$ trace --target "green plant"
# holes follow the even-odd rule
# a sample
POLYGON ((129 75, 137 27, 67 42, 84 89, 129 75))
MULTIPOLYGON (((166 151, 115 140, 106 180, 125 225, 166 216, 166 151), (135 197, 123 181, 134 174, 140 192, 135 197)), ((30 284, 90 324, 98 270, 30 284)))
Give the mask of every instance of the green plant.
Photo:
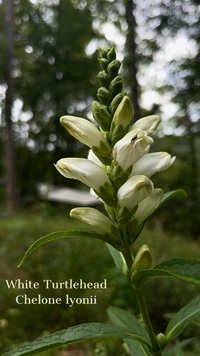
POLYGON ((152 256, 149 247, 144 243, 133 256, 133 245, 139 236, 148 217, 168 199, 179 193, 186 194, 181 189, 163 194, 162 189, 154 189, 153 182, 149 179, 154 173, 167 169, 175 160, 166 152, 148 153, 150 145, 154 141, 150 136, 156 129, 160 122, 160 118, 155 115, 143 118, 131 125, 133 111, 131 103, 127 95, 122 93, 122 80, 118 73, 120 66, 114 48, 106 48, 100 50, 102 56, 99 60, 102 70, 97 76, 101 85, 97 93, 100 102, 95 101, 92 105, 92 110, 94 118, 99 125, 99 129, 90 122, 82 118, 67 116, 61 117, 61 123, 69 133, 90 148, 88 159, 74 158, 67 158, 59 160, 55 166, 61 174, 67 178, 77 179, 89 186, 93 194, 103 201, 108 216, 93 208, 76 208, 71 210, 70 215, 79 223, 93 230, 69 231, 58 231, 41 238, 28 249, 20 265, 21 265, 31 252, 44 243, 66 237, 82 237, 89 236, 106 242, 117 267, 122 270, 128 282, 133 288, 136 295, 142 318, 138 319, 127 311, 114 307, 108 307, 108 314, 114 324, 91 323, 70 327, 30 343, 6 354, 6 356, 33 355, 62 346, 94 338, 108 338, 112 337, 124 339, 126 352, 134 356, 150 355, 165 356, 173 355, 178 349, 181 355, 181 347, 186 344, 176 343, 176 349, 172 348, 165 351, 166 346, 179 336, 188 324, 194 321, 200 313, 200 297, 197 297, 171 317, 164 334, 160 333, 156 336, 150 319, 143 291, 143 283, 154 278, 163 278, 170 277, 193 283, 200 284, 200 261, 183 258, 175 258, 162 262, 151 270, 152 256))

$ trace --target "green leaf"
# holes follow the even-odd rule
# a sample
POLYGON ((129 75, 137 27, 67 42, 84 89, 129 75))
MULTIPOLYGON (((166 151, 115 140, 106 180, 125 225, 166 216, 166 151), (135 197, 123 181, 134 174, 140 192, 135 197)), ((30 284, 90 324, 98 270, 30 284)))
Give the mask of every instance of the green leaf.
POLYGON ((121 338, 128 338, 138 340, 147 344, 148 346, 148 342, 145 339, 138 335, 134 333, 127 328, 121 327, 115 325, 96 323, 91 323, 89 324, 82 324, 77 326, 71 327, 65 330, 62 330, 50 335, 40 339, 38 339, 26 345, 22 346, 17 349, 4 354, 1 356, 31 356, 66 345, 82 341, 87 339, 98 338, 116 337, 121 338))
POLYGON ((150 278, 163 277, 175 277, 185 281, 190 282, 196 284, 200 284, 200 260, 179 258, 175 258, 170 260, 165 261, 158 265, 152 270, 142 270, 134 274, 132 278, 132 282, 135 286, 141 284, 150 278))
POLYGON ((160 201, 159 207, 169 199, 174 196, 178 194, 182 194, 186 197, 187 195, 185 191, 181 189, 178 190, 170 191, 166 193, 162 196, 161 203, 160 201))
POLYGON ((50 241, 51 241, 58 239, 68 237, 90 237, 102 240, 103 241, 110 244, 116 248, 120 248, 120 247, 117 243, 117 242, 107 236, 91 232, 85 231, 57 231, 59 232, 54 232, 41 238, 34 242, 26 252, 23 258, 18 267, 20 267, 25 260, 31 252, 32 252, 40 246, 50 241))
MULTIPOLYGON (((148 334, 146 330, 137 319, 137 318, 130 313, 119 308, 115 307, 109 307, 107 310, 109 316, 111 320, 114 324, 119 326, 128 328, 133 332, 139 335, 145 339, 150 343, 150 340, 148 334)), ((149 356, 151 355, 146 345, 143 344, 136 340, 132 340, 125 338, 124 337, 124 341, 127 345, 129 349, 131 355, 136 356, 149 356)))
POLYGON ((122 270, 123 265, 126 263, 122 253, 109 244, 107 244, 107 246, 114 261, 116 266, 117 266, 118 269, 122 270))
MULTIPOLYGON (((167 350, 163 353, 163 356, 173 356, 171 355, 175 356, 177 354, 175 354, 177 346, 176 344, 175 346, 174 346, 167 350)), ((195 341, 195 338, 190 338, 185 340, 179 341, 178 342, 178 343, 181 349, 183 349, 186 345, 190 344, 194 339, 195 341)))
POLYGON ((171 342, 174 339, 181 334, 188 324, 200 314, 200 297, 198 297, 194 299, 173 316, 168 325, 165 332, 166 339, 167 343, 171 342))

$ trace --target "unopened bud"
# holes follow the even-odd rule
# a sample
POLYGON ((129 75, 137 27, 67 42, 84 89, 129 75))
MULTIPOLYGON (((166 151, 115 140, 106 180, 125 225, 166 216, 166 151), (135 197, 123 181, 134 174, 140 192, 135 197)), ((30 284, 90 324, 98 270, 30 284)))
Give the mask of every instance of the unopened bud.
POLYGON ((99 103, 100 102, 94 101, 92 104, 92 110, 93 116, 95 120, 104 131, 109 131, 111 120, 111 116, 109 112, 107 111, 106 107, 99 103))
POLYGON ((98 58, 99 63, 102 69, 103 70, 107 70, 107 67, 109 63, 107 59, 105 58, 98 58))
POLYGON ((118 76, 114 78, 111 82, 109 88, 114 95, 115 93, 115 95, 121 92, 122 88, 122 81, 120 76, 118 76))
POLYGON ((113 61, 109 63, 108 68, 107 66, 108 73, 112 79, 113 78, 116 77, 118 73, 120 66, 120 61, 118 60, 113 60, 113 61))
POLYGON ((124 96, 124 95, 120 93, 116 95, 109 106, 109 109, 112 114, 114 114, 118 106, 122 100, 124 96))
POLYGON ((97 96, 102 104, 105 105, 109 105, 110 101, 111 103, 112 97, 112 93, 104 87, 101 87, 98 89, 97 96))
POLYGON ((132 119, 133 112, 133 108, 129 98, 126 96, 124 96, 124 97, 118 106, 113 118, 113 121, 117 127, 117 125, 122 125, 124 129, 127 125, 129 125, 132 119))
POLYGON ((129 270, 126 264, 124 264, 122 268, 122 272, 127 279, 131 278, 130 277, 129 270))
POLYGON ((151 267, 153 261, 151 253, 149 247, 146 245, 142 245, 144 246, 141 246, 135 258, 135 259, 134 263, 132 267, 133 267, 133 271, 130 272, 139 271, 145 269, 147 269, 151 267))
POLYGON ((104 48, 100 48, 99 50, 102 58, 107 58, 107 54, 110 49, 105 47, 104 48))
POLYGON ((116 59, 116 53, 114 47, 107 53, 107 56, 109 62, 110 62, 116 59))
POLYGON ((164 334, 163 333, 159 333, 156 338, 159 348, 163 348, 161 347, 165 346, 166 342, 166 339, 164 334))
POLYGON ((107 74, 105 70, 101 71, 100 71, 97 76, 97 77, 99 81, 101 86, 105 87, 109 87, 108 86, 111 80, 110 76, 107 74))

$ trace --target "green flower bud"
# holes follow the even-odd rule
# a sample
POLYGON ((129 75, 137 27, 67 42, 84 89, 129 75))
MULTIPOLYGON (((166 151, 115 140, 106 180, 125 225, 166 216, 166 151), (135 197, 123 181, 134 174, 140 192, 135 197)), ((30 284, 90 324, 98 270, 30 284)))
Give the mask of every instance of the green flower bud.
POLYGON ((133 267, 133 271, 139 271, 145 269, 147 269, 151 267, 153 261, 151 253, 148 246, 146 245, 142 245, 144 246, 141 246, 135 258, 135 259, 134 263, 132 267, 133 267))
POLYGON ((126 264, 124 264, 122 268, 122 272, 127 279, 131 278, 130 277, 129 269, 128 268, 126 264))
POLYGON ((92 104, 92 110, 93 116, 95 120, 104 131, 109 131, 110 127, 111 120, 111 116, 109 112, 107 111, 106 107, 99 103, 100 102, 94 101, 92 104))
POLYGON ((107 69, 107 67, 109 63, 107 59, 105 58, 98 58, 99 63, 102 69, 106 71, 107 69))
POLYGON ((115 123, 115 126, 120 125, 124 126, 122 127, 124 128, 128 126, 126 125, 129 125, 132 119, 133 113, 133 108, 130 99, 126 96, 124 96, 124 97, 118 106, 113 118, 113 122, 115 123))
POLYGON ((109 106, 109 111, 113 114, 114 114, 118 106, 122 100, 124 96, 122 93, 120 93, 116 95, 109 106))
POLYGON ((159 333, 156 338, 158 345, 160 349, 164 347, 166 343, 166 339, 164 334, 163 333, 159 333))
POLYGON ((109 52, 110 48, 106 46, 104 46, 103 50, 101 47, 99 50, 100 53, 102 58, 107 58, 107 53, 109 52))
POLYGON ((109 88, 114 95, 115 93, 115 95, 121 92, 122 88, 122 81, 120 76, 118 76, 114 78, 111 82, 109 86, 109 88))
POLYGON ((113 60, 113 61, 109 63, 107 69, 108 73, 112 79, 113 78, 116 77, 118 73, 120 66, 120 61, 118 60, 113 60))
POLYGON ((107 74, 105 70, 101 71, 100 71, 97 76, 98 79, 101 86, 105 87, 109 87, 108 86, 111 80, 110 76, 107 74))
POLYGON ((98 89, 97 96, 102 104, 105 105, 109 105, 110 101, 111 103, 112 97, 112 93, 104 87, 101 87, 98 89))
POLYGON ((116 53, 114 47, 107 53, 107 56, 109 62, 110 62, 116 59, 116 53))

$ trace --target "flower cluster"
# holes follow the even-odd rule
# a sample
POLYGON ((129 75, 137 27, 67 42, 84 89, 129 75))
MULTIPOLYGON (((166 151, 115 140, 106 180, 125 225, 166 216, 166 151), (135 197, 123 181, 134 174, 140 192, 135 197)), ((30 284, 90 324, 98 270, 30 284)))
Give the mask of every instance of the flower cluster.
POLYGON ((165 152, 149 153, 150 146, 153 142, 151 135, 157 128, 160 122, 159 116, 154 115, 143 118, 132 124, 133 110, 130 100, 127 95, 122 93, 122 81, 119 73, 120 63, 116 58, 115 48, 103 48, 101 52, 100 65, 102 69, 97 76, 101 85, 97 93, 98 101, 94 101, 92 105, 92 111, 94 119, 99 126, 98 128, 92 123, 86 119, 72 116, 62 116, 60 122, 71 135, 90 148, 87 158, 66 158, 59 160, 55 166, 62 175, 68 178, 77 179, 91 188, 91 193, 103 201, 108 216, 106 216, 94 208, 76 208, 71 211, 70 216, 83 225, 91 228, 96 232, 103 235, 109 235, 119 250, 130 247, 140 233, 146 220, 160 204, 163 193, 162 189, 155 189, 153 183, 149 178, 157 172, 167 169, 176 159, 165 152))

